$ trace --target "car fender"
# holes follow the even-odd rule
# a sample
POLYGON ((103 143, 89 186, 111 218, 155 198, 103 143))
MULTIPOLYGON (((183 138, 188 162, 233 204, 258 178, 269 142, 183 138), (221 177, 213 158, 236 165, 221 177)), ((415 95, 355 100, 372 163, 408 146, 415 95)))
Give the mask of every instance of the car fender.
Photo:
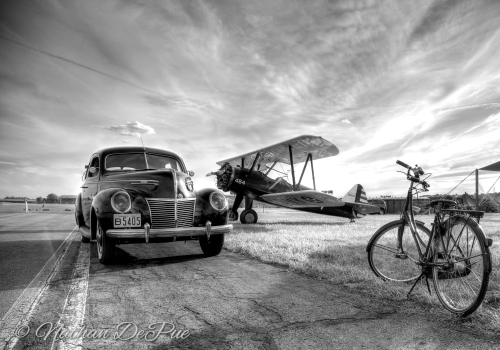
MULTIPOLYGON (((117 191, 125 191, 131 196, 131 208, 128 213, 141 213, 141 220, 142 224, 147 222, 151 224, 150 214, 148 205, 145 199, 139 192, 132 190, 120 188, 109 188, 99 192, 93 199, 92 204, 92 209, 95 214, 95 219, 99 221, 99 223, 104 230, 107 230, 113 227, 113 215, 118 213, 111 207, 111 198, 117 191)), ((95 225, 93 220, 91 231, 93 236, 95 232, 95 225)))
POLYGON ((85 225, 84 219, 83 216, 83 212, 81 204, 81 193, 79 193, 75 202, 75 216, 76 224, 79 226, 85 225))
POLYGON ((207 188, 207 189, 198 190, 196 194, 196 202, 195 221, 195 225, 204 225, 207 220, 211 222, 212 226, 226 225, 228 220, 229 207, 227 204, 226 208, 221 211, 216 210, 210 203, 210 195, 214 192, 223 193, 219 190, 207 188))

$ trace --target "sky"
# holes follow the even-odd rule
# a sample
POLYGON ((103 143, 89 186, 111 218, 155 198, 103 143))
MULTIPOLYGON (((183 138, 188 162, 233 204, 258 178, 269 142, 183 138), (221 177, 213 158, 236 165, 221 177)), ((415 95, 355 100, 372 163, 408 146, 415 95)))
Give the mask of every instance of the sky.
MULTIPOLYGON (((108 0, 104 1, 54 0, 3 0, 0 6, 0 196, 46 197, 50 192, 59 195, 78 194, 84 167, 93 152, 108 146, 140 145, 139 130, 146 146, 167 149, 180 155, 194 175, 195 188, 215 187, 214 178, 204 175, 219 168, 215 162, 304 134, 320 136, 339 147, 339 155, 314 162, 317 190, 331 190, 340 198, 356 183, 362 184, 368 196, 404 195, 408 185, 395 160, 419 165, 432 174, 429 194, 447 193, 475 169, 500 161, 500 1, 360 0, 333 1, 297 0, 163 0, 108 0)), ((480 184, 487 192, 500 174, 480 171, 480 184)), ((472 175, 454 191, 458 193, 475 191, 472 175)))

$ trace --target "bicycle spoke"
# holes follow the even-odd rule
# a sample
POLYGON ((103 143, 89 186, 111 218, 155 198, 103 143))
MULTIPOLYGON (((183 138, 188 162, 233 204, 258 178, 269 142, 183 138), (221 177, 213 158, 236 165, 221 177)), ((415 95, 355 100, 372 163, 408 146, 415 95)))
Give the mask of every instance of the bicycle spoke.
POLYGON ((388 224, 376 233, 376 237, 370 245, 369 250, 369 260, 370 266, 376 275, 386 280, 401 282, 406 282, 415 280, 421 273, 421 268, 416 264, 419 260, 419 252, 416 245, 423 241, 420 235, 429 237, 430 233, 424 225, 418 223, 418 230, 414 238, 408 225, 402 229, 399 221, 388 224))
POLYGON ((374 246, 390 252, 396 254, 398 253, 398 249, 396 248, 386 247, 388 246, 378 244, 374 244, 374 246))
MULTIPOLYGON (((488 281, 488 276, 485 271, 485 265, 486 257, 483 244, 479 237, 482 233, 477 225, 473 221, 469 221, 463 217, 457 217, 447 222, 449 228, 446 233, 449 249, 441 255, 447 262, 451 268, 446 269, 440 268, 435 270, 434 275, 434 284, 438 297, 441 302, 448 310, 461 315, 467 315, 474 311, 480 304, 486 292, 488 281)), ((434 262, 438 262, 435 257, 434 262)))

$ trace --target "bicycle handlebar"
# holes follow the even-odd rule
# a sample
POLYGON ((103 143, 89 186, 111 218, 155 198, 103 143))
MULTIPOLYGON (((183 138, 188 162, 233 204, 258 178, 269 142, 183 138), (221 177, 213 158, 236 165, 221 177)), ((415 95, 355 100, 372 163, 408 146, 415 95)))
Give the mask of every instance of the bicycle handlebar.
POLYGON ((408 169, 411 169, 411 167, 405 163, 399 160, 397 160, 396 163, 408 169))
POLYGON ((408 173, 407 175, 407 179, 409 180, 420 184, 426 189, 431 186, 425 181, 423 180, 420 180, 419 176, 424 174, 425 173, 423 169, 417 165, 415 166, 417 167, 413 168, 405 163, 397 159, 396 163, 408 169, 409 170, 413 171, 413 172, 415 176, 413 176, 408 173))

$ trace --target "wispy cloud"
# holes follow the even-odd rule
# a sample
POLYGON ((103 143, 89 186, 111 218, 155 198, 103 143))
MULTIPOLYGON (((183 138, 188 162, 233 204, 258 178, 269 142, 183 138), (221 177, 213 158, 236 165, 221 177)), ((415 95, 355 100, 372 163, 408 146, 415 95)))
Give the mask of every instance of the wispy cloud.
POLYGON ((138 137, 142 134, 146 135, 147 134, 156 134, 153 128, 149 126, 143 124, 137 121, 133 122, 128 122, 122 125, 113 125, 105 129, 108 129, 121 135, 125 135, 138 137))
MULTIPOLYGON (((465 172, 500 159, 500 141, 498 137, 500 105, 500 33, 498 29, 500 3, 486 0, 468 1, 393 1, 349 0, 340 2, 289 0, 285 6, 279 1, 254 2, 242 0, 226 2, 203 0, 195 3, 178 0, 164 2, 108 1, 97 6, 93 3, 68 0, 63 3, 18 0, 4 3, 0 20, 0 159, 0 178, 13 183, 19 179, 7 172, 15 164, 54 168, 66 163, 82 169, 92 152, 99 148, 138 141, 124 136, 148 135, 148 145, 180 152, 192 170, 200 174, 212 171, 216 161, 303 134, 317 134, 333 142, 340 150, 338 157, 318 162, 317 186, 345 193, 355 181, 363 184, 369 194, 401 191, 395 171, 395 159, 421 164, 437 175, 465 172)), ((78 185, 61 178, 57 182, 45 173, 36 181, 63 187, 66 194, 78 185)), ((432 189, 447 188, 459 176, 437 177, 432 189)), ((198 186, 214 186, 205 179, 198 179, 198 186)), ((8 189, 2 182, 0 196, 8 189)))

